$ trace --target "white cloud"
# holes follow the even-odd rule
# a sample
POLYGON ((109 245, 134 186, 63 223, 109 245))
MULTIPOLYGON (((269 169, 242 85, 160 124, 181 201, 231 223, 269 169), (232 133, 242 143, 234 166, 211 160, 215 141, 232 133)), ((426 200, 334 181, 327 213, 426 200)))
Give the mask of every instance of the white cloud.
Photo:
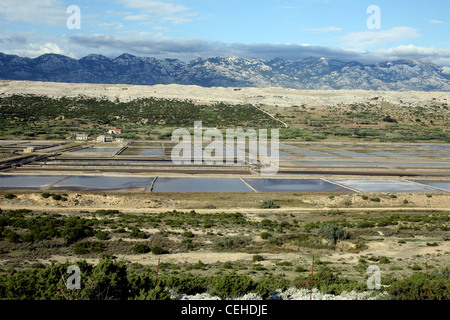
POLYGON ((416 38, 420 36, 417 29, 409 27, 404 26, 400 27, 395 27, 391 29, 385 30, 380 30, 360 32, 353 32, 346 35, 342 38, 348 45, 358 47, 372 46, 381 45, 392 42, 396 42, 404 40, 416 38))
POLYGON ((1 0, 0 3, 0 13, 6 21, 16 21, 34 24, 40 24, 65 27, 68 15, 66 12, 67 7, 63 5, 61 0, 1 0))
POLYGON ((139 10, 143 14, 145 14, 156 17, 163 21, 169 21, 175 24, 185 23, 191 21, 191 18, 197 14, 188 11, 191 9, 183 5, 168 2, 148 0, 120 0, 120 2, 129 8, 133 8, 139 10))
POLYGON ((149 19, 149 16, 145 14, 140 14, 138 15, 129 15, 124 17, 123 20, 130 21, 144 21, 149 19))
POLYGON ((17 54, 17 55, 30 57, 32 58, 37 57, 41 55, 50 53, 59 54, 67 54, 67 52, 66 52, 60 48, 57 44, 53 43, 46 43, 42 44, 36 43, 29 43, 31 44, 27 44, 24 48, 14 50, 13 53, 17 54))
POLYGON ((315 28, 309 28, 308 31, 316 33, 332 32, 341 31, 343 30, 343 28, 332 26, 331 27, 315 28))
POLYGON ((444 22, 439 20, 430 20, 430 23, 433 24, 444 24, 444 22))

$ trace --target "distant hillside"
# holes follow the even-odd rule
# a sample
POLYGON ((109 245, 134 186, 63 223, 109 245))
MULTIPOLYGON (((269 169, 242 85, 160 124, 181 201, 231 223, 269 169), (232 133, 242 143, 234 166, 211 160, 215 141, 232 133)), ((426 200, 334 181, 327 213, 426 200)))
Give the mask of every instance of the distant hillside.
POLYGON ((126 84, 145 85, 168 84, 195 85, 206 87, 282 87, 286 88, 324 90, 331 89, 401 91, 450 91, 450 68, 440 66, 427 62, 412 60, 403 60, 389 61, 371 65, 365 65, 358 62, 346 62, 321 58, 309 58, 295 61, 282 59, 267 60, 230 57, 200 58, 187 62, 171 59, 160 60, 148 57, 138 57, 128 54, 123 54, 116 58, 112 59, 99 55, 92 54, 78 60, 66 56, 54 54, 46 54, 33 59, 0 53, 0 80, 23 80, 80 83, 126 84))

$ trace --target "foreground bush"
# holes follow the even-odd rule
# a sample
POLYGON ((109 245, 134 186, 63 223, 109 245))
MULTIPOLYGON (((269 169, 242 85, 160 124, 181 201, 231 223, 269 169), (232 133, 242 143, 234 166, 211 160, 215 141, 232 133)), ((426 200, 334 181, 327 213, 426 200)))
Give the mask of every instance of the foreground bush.
MULTIPOLYGON (((392 282, 389 288, 389 293, 392 299, 397 300, 428 300, 428 285, 425 273, 419 273, 402 280, 396 280, 392 282)), ((439 274, 429 274, 430 300, 450 300, 450 278, 448 274, 444 273, 439 274)))

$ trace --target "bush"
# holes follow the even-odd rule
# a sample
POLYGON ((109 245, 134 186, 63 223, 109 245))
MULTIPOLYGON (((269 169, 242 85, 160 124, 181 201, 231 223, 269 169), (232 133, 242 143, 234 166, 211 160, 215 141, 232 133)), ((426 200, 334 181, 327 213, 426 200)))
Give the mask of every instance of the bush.
POLYGON ((149 246, 147 244, 143 243, 138 243, 133 246, 132 251, 137 254, 142 254, 149 253, 151 250, 149 246))
POLYGON ((102 251, 105 249, 105 245, 99 242, 94 242, 87 241, 83 242, 79 242, 75 244, 74 249, 74 253, 80 255, 87 254, 92 252, 97 253, 102 251))
POLYGON ((260 208, 262 209, 266 209, 279 208, 281 207, 277 205, 276 204, 273 200, 265 200, 260 204, 260 208))
POLYGON ((130 232, 130 237, 135 238, 143 239, 147 239, 148 237, 148 235, 144 232, 139 230, 138 228, 134 227, 133 226, 131 233, 130 232))
POLYGON ((151 247, 151 252, 156 255, 160 255, 165 253, 165 250, 161 247, 157 245, 155 245, 151 247))
POLYGON ((310 271, 302 266, 297 266, 295 270, 295 272, 299 272, 299 273, 308 271, 310 271))
MULTIPOLYGON (((390 285, 388 291, 392 300, 428 300, 428 286, 426 276, 423 272, 418 274, 415 274, 405 279, 393 281, 390 285)), ((448 276, 436 274, 430 274, 429 278, 430 296, 431 300, 450 300, 450 282, 448 276)))
POLYGON ((41 195, 42 197, 46 199, 50 197, 51 195, 51 194, 47 192, 43 192, 41 195))
POLYGON ((380 257, 379 262, 381 264, 389 264, 390 262, 390 261, 387 257, 383 256, 384 257, 380 257))
POLYGON ((365 221, 361 221, 356 224, 356 228, 371 228, 375 227, 375 224, 371 222, 365 221))
POLYGON ((252 259, 253 262, 259 262, 264 260, 264 257, 260 255, 254 255, 252 259))
POLYGON ((404 199, 403 202, 403 204, 407 204, 410 202, 408 200, 404 199))
POLYGON ((270 238, 271 234, 268 232, 262 232, 260 235, 261 239, 265 240, 269 238, 270 238))
POLYGON ((379 197, 376 197, 369 199, 374 202, 381 202, 381 199, 379 197))
POLYGON ((343 227, 334 225, 327 225, 320 227, 319 232, 319 234, 320 234, 324 235, 327 240, 335 246, 337 242, 341 240, 346 239, 350 236, 349 235, 348 233, 343 227))
POLYGON ((362 195, 362 199, 364 200, 368 200, 370 198, 368 196, 364 195, 362 195))
POLYGON ((17 196, 11 193, 8 193, 4 195, 4 198, 7 199, 13 199, 17 197, 17 196))
POLYGON ((211 279, 211 295, 217 296, 221 298, 221 299, 234 298, 238 297, 250 292, 255 288, 255 284, 251 278, 245 275, 236 274, 236 273, 229 274, 217 277, 211 279))
POLYGON ((108 240, 109 238, 109 236, 107 232, 103 231, 100 231, 95 234, 95 237, 100 240, 108 240))
POLYGON ((106 210, 102 209, 103 210, 98 210, 93 213, 100 215, 100 216, 109 215, 113 215, 118 214, 121 212, 118 210, 114 210, 110 209, 106 210))
POLYGON ((193 238, 194 236, 194 234, 190 231, 186 231, 182 233, 182 236, 188 238, 193 238))
POLYGON ((227 237, 225 236, 215 242, 215 245, 220 248, 229 249, 234 248, 238 248, 244 245, 250 241, 250 240, 246 238, 242 238, 237 236, 233 237, 227 237))
POLYGON ((182 242, 188 250, 190 250, 194 248, 194 244, 192 240, 193 239, 188 238, 187 239, 183 239, 182 242))
POLYGON ((423 270, 422 269, 422 267, 418 266, 420 265, 415 264, 409 268, 412 270, 417 271, 423 270))
POLYGON ((62 196, 59 194, 52 194, 52 199, 57 201, 62 200, 62 196))

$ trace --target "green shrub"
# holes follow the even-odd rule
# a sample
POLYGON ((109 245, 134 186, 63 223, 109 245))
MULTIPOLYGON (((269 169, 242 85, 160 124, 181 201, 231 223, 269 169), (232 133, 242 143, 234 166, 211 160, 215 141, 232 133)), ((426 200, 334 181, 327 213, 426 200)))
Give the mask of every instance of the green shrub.
POLYGON ((234 237, 229 237, 225 236, 220 239, 215 241, 215 245, 220 248, 228 249, 237 248, 241 247, 246 244, 251 240, 249 239, 236 236, 234 237))
POLYGON ((320 227, 320 228, 318 232, 324 236, 328 241, 329 242, 335 245, 339 241, 345 239, 347 239, 349 236, 348 232, 342 227, 341 226, 331 225, 327 225, 320 227))
POLYGON ((253 262, 259 262, 264 260, 264 257, 260 255, 254 255, 252 259, 253 262))
POLYGON ((79 242, 75 244, 74 249, 74 253, 78 255, 81 255, 91 253, 91 252, 96 253, 103 251, 105 249, 105 245, 99 242, 95 242, 85 241, 83 242, 79 242))
POLYGON ((387 257, 383 256, 384 257, 380 257, 379 262, 381 264, 389 264, 390 262, 390 261, 387 257))
POLYGON ((364 195, 362 195, 362 199, 364 200, 368 200, 370 198, 368 196, 364 195))
POLYGON ((161 247, 157 245, 155 245, 151 247, 151 252, 156 255, 160 255, 165 253, 166 251, 161 247))
POLYGON ((183 239, 182 242, 188 250, 190 250, 194 248, 194 244, 192 240, 193 239, 188 238, 187 239, 183 239))
MULTIPOLYGON (((391 283, 388 289, 388 292, 392 300, 428 300, 428 285, 426 275, 423 273, 417 273, 405 279, 396 280, 391 283)), ((431 300, 450 300, 450 281, 448 276, 437 274, 429 274, 429 280, 430 296, 431 300)))
POLYGON ((17 197, 17 196, 11 193, 8 193, 4 195, 4 198, 7 199, 13 199, 17 197))
POLYGON ((265 209, 280 208, 273 200, 265 200, 260 204, 260 208, 262 209, 265 209))
POLYGON ((370 201, 377 202, 381 202, 381 199, 378 197, 373 197, 375 198, 371 198, 370 201))
POLYGON ((310 270, 307 269, 302 266, 297 266, 295 270, 295 271, 300 273, 305 272, 310 270))
POLYGON ((375 224, 371 222, 365 221, 361 221, 356 224, 356 228, 371 228, 375 227, 375 224))
POLYGON ((100 209, 102 210, 98 210, 93 213, 97 214, 101 216, 110 215, 115 215, 120 213, 120 211, 118 210, 110 209, 106 209, 108 210, 100 209))
POLYGON ((195 235, 190 231, 186 231, 182 233, 182 236, 188 238, 193 238, 195 235))
POLYGON ((50 197, 51 195, 51 194, 47 192, 43 192, 41 195, 42 197, 46 199, 50 197))
POLYGON ((148 237, 148 236, 145 232, 141 231, 136 227, 133 227, 131 232, 130 235, 131 238, 147 239, 148 237))
POLYGON ((59 194, 52 194, 51 197, 52 195, 52 199, 57 201, 62 200, 62 196, 59 194))
POLYGON ((404 199, 403 202, 403 204, 407 204, 410 202, 406 199, 404 199))
POLYGON ((109 238, 109 236, 107 232, 103 231, 100 231, 95 234, 95 237, 100 240, 108 240, 109 238))
POLYGON ((260 235, 261 239, 266 240, 272 235, 268 232, 262 232, 260 235))
POLYGON ((256 286, 253 280, 248 276, 233 273, 225 275, 216 277, 211 279, 211 289, 210 291, 211 295, 220 297, 221 299, 234 298, 241 296, 252 291, 256 286))
POLYGON ((292 262, 288 261, 279 261, 275 263, 277 264, 275 265, 280 266, 292 266, 292 262))
POLYGON ((143 254, 148 253, 152 250, 150 248, 147 244, 143 243, 138 243, 134 245, 132 249, 133 253, 139 254, 143 254))
POLYGON ((415 264, 414 265, 409 267, 411 270, 418 271, 422 270, 422 267, 418 266, 420 265, 415 264))

